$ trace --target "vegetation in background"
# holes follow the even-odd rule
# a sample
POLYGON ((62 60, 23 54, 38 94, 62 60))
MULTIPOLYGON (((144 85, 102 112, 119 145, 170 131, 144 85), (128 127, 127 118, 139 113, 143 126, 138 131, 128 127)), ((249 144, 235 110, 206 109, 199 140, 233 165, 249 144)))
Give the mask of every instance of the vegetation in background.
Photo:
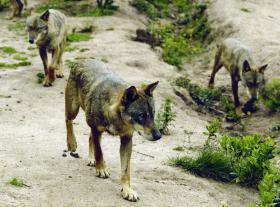
POLYGON ((161 133, 166 135, 169 134, 169 128, 172 123, 175 119, 176 116, 174 110, 173 112, 172 106, 173 106, 171 98, 167 97, 161 107, 160 112, 159 110, 157 114, 156 123, 157 127, 161 133))
POLYGON ((272 80, 272 82, 267 85, 264 90, 261 94, 262 94, 262 100, 265 106, 269 108, 272 111, 276 112, 280 112, 280 78, 276 78, 272 80))
POLYGON ((37 73, 37 75, 36 75, 38 79, 37 81, 39 84, 43 83, 44 77, 45 79, 45 74, 40 72, 41 73, 37 73))
POLYGON ((72 42, 88 41, 89 40, 92 38, 90 33, 69 33, 71 34, 67 34, 66 40, 71 43, 72 42))
POLYGON ((230 97, 226 96, 222 96, 221 98, 220 105, 221 103, 221 108, 226 114, 225 118, 226 118, 227 121, 232 122, 239 122, 241 118, 236 112, 235 110, 235 106, 233 101, 230 97))
POLYGON ((91 2, 87 2, 80 0, 50 0, 46 3, 42 4, 38 7, 37 6, 36 11, 40 13, 48 9, 59 9, 64 11, 67 15, 76 16, 101 16, 112 15, 118 8, 117 6, 113 5, 113 1, 108 1, 106 0, 107 4, 100 7, 96 6, 91 2))
POLYGON ((24 184, 23 180, 19 179, 18 179, 14 177, 15 178, 13 178, 8 182, 12 185, 18 187, 23 187, 24 185, 24 184))
POLYGON ((203 134, 207 136, 207 140, 205 142, 205 147, 208 148, 209 148, 211 144, 211 140, 216 138, 217 136, 218 130, 220 129, 221 125, 221 123, 219 119, 214 119, 214 120, 210 122, 210 124, 206 126, 207 131, 203 133, 203 134))
POLYGON ((11 55, 17 53, 16 49, 12 47, 0 47, 0 51, 1 51, 6 54, 11 55))
POLYGON ((179 69, 182 69, 184 61, 193 56, 202 53, 204 50, 204 41, 210 32, 209 25, 207 19, 207 15, 205 11, 207 7, 205 4, 199 4, 189 0, 148 0, 150 1, 142 0, 132 0, 131 5, 137 8, 139 11, 144 13, 155 21, 151 23, 148 29, 150 32, 160 38, 162 43, 161 46, 163 49, 163 55, 162 53, 163 60, 170 64, 175 66, 179 69), (163 23, 160 18, 169 18, 169 20, 163 23))
POLYGON ((208 138, 205 143, 205 147, 199 152, 198 156, 194 158, 186 156, 174 158, 170 160, 171 164, 185 169, 200 176, 214 179, 218 181, 227 182, 233 182, 248 186, 254 187, 259 189, 261 200, 261 207, 276 206, 280 204, 280 175, 279 170, 274 165, 272 160, 275 156, 276 151, 276 143, 269 137, 265 138, 258 134, 243 136, 233 136, 223 135, 220 140, 216 139, 219 147, 215 147, 209 143, 209 139, 210 135, 215 138, 218 127, 218 121, 213 121, 207 127, 207 134, 208 138))
POLYGON ((0 11, 2 11, 7 8, 9 8, 10 1, 8 0, 0 0, 0 11))

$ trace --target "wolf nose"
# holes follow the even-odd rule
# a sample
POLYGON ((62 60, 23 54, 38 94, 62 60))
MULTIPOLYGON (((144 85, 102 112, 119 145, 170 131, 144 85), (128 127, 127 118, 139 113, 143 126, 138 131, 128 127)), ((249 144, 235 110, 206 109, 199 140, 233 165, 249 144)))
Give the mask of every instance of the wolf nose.
POLYGON ((159 130, 155 131, 152 133, 153 137, 153 141, 159 140, 162 136, 160 132, 158 131, 159 130))
POLYGON ((34 43, 34 40, 33 39, 29 39, 29 43, 32 44, 34 43))

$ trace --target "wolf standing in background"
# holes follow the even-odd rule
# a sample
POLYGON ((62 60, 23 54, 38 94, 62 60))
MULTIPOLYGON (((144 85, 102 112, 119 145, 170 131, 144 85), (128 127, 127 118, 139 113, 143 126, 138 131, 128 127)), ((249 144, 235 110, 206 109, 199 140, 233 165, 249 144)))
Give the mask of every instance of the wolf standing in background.
POLYGON ((259 90, 263 88, 265 83, 264 72, 268 65, 264 65, 260 67, 256 65, 256 63, 249 49, 238 40, 229 38, 223 41, 221 45, 218 48, 215 58, 214 66, 208 86, 210 88, 214 88, 214 81, 216 73, 224 66, 231 76, 233 96, 234 96, 234 104, 238 111, 240 108, 240 103, 238 95, 238 82, 241 81, 245 87, 247 87, 250 97, 251 95, 251 100, 257 100, 259 90))
POLYGON ((89 155, 90 161, 89 166, 95 166, 97 176, 103 178, 108 178, 109 174, 106 168, 100 143, 102 133, 107 132, 112 135, 116 135, 120 136, 121 179, 122 189, 122 194, 123 198, 132 201, 137 201, 139 196, 130 188, 130 162, 132 150, 132 137, 135 130, 142 130, 147 139, 153 141, 160 139, 161 135, 154 122, 154 115, 155 111, 154 107, 153 92, 157 86, 158 82, 148 85, 143 89, 138 89, 125 83, 122 79, 108 70, 104 63, 94 60, 85 60, 74 65, 71 69, 65 93, 67 138, 68 151, 76 152, 77 144, 73 129, 73 121, 77 116, 80 106, 85 112, 87 123, 91 129, 89 140, 89 155))
POLYGON ((24 5, 26 9, 27 5, 27 0, 23 0, 23 3, 22 0, 10 0, 11 5, 12 3, 13 10, 11 16, 10 15, 9 19, 12 19, 17 16, 18 18, 19 16, 20 18, 24 5))
POLYGON ((55 79, 55 77, 59 78, 63 78, 63 66, 62 57, 66 41, 67 30, 66 25, 66 19, 65 15, 56 10, 50 9, 41 14, 41 15, 29 17, 26 22, 28 31, 29 41, 31 44, 36 43, 39 48, 39 52, 44 66, 45 78, 42 84, 47 87, 52 85, 52 84, 55 79), (52 60, 50 66, 48 63, 48 57, 47 52, 52 53, 52 60))

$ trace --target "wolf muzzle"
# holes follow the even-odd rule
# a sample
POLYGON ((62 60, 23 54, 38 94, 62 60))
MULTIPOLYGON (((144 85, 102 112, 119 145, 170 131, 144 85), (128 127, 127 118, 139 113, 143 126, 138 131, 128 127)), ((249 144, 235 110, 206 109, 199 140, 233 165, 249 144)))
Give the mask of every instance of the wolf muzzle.
POLYGON ((32 44, 34 44, 34 39, 29 39, 29 43, 32 44))
POLYGON ((152 132, 152 136, 153 140, 151 141, 156 141, 160 139, 162 136, 160 132, 158 131, 160 130, 153 130, 152 132))

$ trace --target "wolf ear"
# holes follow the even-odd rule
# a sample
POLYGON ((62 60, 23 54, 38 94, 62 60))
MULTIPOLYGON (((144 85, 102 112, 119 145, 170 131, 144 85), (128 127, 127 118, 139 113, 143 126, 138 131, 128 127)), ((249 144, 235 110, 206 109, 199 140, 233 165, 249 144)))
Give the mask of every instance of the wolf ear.
POLYGON ((243 63, 243 72, 245 73, 251 70, 251 68, 249 63, 246 59, 243 63))
POLYGON ((41 16, 40 18, 45 21, 48 21, 49 17, 49 13, 50 15, 49 10, 46 10, 41 16))
POLYGON ((259 72, 261 73, 265 73, 264 72, 267 68, 268 64, 264 65, 259 68, 259 72))
POLYGON ((145 94, 149 96, 152 96, 153 94, 153 92, 157 86, 159 82, 158 80, 157 82, 147 85, 145 89, 144 90, 145 94))
POLYGON ((122 99, 122 101, 123 105, 127 106, 128 105, 137 99, 138 99, 139 95, 138 96, 137 90, 135 86, 130 86, 132 87, 127 88, 124 93, 122 99))

